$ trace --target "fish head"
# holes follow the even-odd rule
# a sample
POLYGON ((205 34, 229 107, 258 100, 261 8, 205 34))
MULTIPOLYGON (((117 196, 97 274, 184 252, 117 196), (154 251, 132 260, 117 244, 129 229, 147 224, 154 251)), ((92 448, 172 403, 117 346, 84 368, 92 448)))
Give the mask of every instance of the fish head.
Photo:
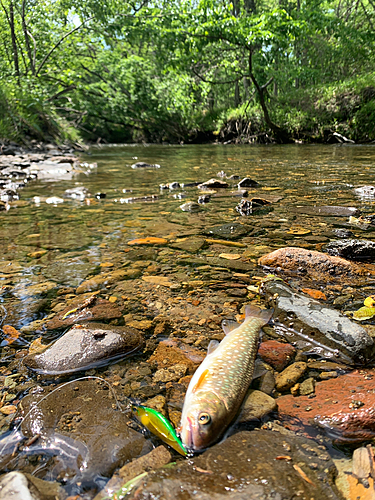
POLYGON ((189 451, 196 452, 201 451, 217 441, 221 436, 226 428, 228 420, 227 417, 227 410, 224 402, 213 393, 208 392, 200 392, 199 397, 189 405, 183 413, 181 425, 179 429, 182 443, 189 451))

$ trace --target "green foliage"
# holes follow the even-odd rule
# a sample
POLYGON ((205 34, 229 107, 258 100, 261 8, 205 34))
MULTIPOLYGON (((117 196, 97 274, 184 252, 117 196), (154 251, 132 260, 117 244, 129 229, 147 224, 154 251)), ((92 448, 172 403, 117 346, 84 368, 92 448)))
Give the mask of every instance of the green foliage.
POLYGON ((119 142, 136 140, 155 141, 192 141, 203 131, 207 137, 233 123, 247 124, 248 133, 266 132, 269 128, 266 110, 274 122, 298 137, 306 133, 320 135, 325 126, 351 133, 355 140, 373 140, 373 97, 367 98, 363 93, 367 87, 374 87, 375 55, 375 34, 373 24, 375 5, 372 0, 338 0, 290 3, 283 0, 236 0, 231 3, 217 0, 128 1, 124 0, 37 0, 0 0, 0 136, 21 139, 26 136, 47 140, 76 140, 80 137, 94 141, 98 139, 119 142))

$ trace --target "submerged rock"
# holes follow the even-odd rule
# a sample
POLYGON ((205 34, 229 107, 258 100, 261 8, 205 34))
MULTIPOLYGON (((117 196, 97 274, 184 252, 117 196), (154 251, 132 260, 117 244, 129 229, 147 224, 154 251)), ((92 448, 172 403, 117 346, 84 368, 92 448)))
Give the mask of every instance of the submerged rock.
POLYGON ((197 203, 192 201, 190 201, 183 204, 179 207, 182 211, 187 212, 197 212, 201 210, 200 204, 197 203))
POLYGON ((64 195, 63 193, 64 198, 83 201, 86 197, 90 196, 90 193, 88 189, 83 186, 77 186, 79 187, 72 188, 65 190, 64 195))
POLYGON ((143 339, 139 332, 125 327, 116 327, 98 323, 90 323, 88 324, 77 324, 51 345, 43 353, 29 355, 24 358, 24 364, 33 371, 48 375, 56 375, 89 369, 94 366, 101 366, 130 354, 139 349, 143 343, 143 339))
POLYGON ((229 223, 218 226, 210 227, 201 232, 206 235, 213 236, 219 238, 230 240, 235 240, 246 235, 251 232, 253 228, 249 226, 236 223, 229 223))
POLYGON ((325 251, 330 255, 338 256, 342 257, 346 259, 355 260, 371 260, 375 259, 375 242, 368 240, 349 239, 351 240, 339 241, 333 241, 325 246, 325 251))
POLYGON ((355 194, 360 198, 365 201, 368 200, 373 200, 375 197, 375 186, 370 185, 367 185, 354 189, 355 194))
POLYGON ((353 275, 359 276, 368 274, 375 275, 375 270, 364 268, 356 264, 336 256, 332 256, 316 251, 295 247, 284 247, 263 256, 258 260, 259 265, 274 268, 280 268, 284 270, 288 270, 308 273, 311 278, 324 279, 353 275))
POLYGON ((13 471, 2 476, 0 480, 0 500, 53 500, 65 498, 66 496, 61 486, 56 482, 44 481, 29 474, 24 474, 17 471, 13 471))
POLYGON ((274 500, 278 499, 291 500, 296 498, 296 491, 302 500, 339 500, 340 496, 337 491, 334 482, 336 469, 327 452, 312 440, 294 436, 285 436, 277 432, 262 430, 257 430, 250 432, 246 431, 237 433, 223 442, 212 447, 199 456, 187 461, 181 462, 172 467, 160 469, 144 477, 141 482, 130 494, 131 499, 144 500, 152 498, 162 498, 166 500, 225 500, 274 500))
POLYGON ((226 188, 230 185, 224 181, 217 179, 211 178, 213 179, 211 179, 200 184, 198 186, 199 189, 205 189, 207 188, 211 189, 226 188))
POLYGON ((298 206, 296 207, 291 207, 290 210, 294 213, 302 213, 308 215, 334 216, 339 217, 343 217, 359 215, 360 211, 355 207, 337 206, 298 206))
POLYGON ((87 320, 92 321, 98 321, 118 319, 122 317, 122 312, 117 306, 104 299, 98 298, 93 294, 92 296, 84 299, 79 297, 71 301, 68 306, 46 323, 47 330, 52 330, 65 328, 79 322, 87 320))
POLYGON ((375 403, 374 384, 375 370, 357 370, 338 377, 315 383, 315 397, 312 399, 307 396, 299 396, 285 395, 277 399, 280 417, 289 421, 291 417, 297 419, 292 422, 294 430, 300 430, 313 423, 325 429, 328 435, 339 442, 358 442, 373 439, 375 435, 375 426, 374 413, 375 403))
POLYGON ((259 183, 256 181, 247 177, 244 177, 238 184, 238 188, 241 189, 247 187, 255 187, 259 186, 259 183))
POLYGON ((348 355, 355 361, 361 362, 372 357, 375 351, 375 344, 364 328, 353 322, 346 316, 322 303, 305 295, 296 292, 280 279, 265 281, 263 290, 269 303, 275 309, 273 317, 279 321, 308 337, 312 337, 314 341, 335 349, 348 355))
POLYGON ((6 453, 2 453, 0 465, 2 469, 11 468, 33 473, 38 470, 38 477, 61 478, 69 489, 74 488, 77 493, 81 492, 77 483, 81 482, 88 488, 103 485, 103 476, 110 476, 115 469, 151 450, 152 446, 143 435, 128 427, 126 417, 117 407, 112 391, 100 380, 78 380, 55 388, 51 387, 38 388, 35 392, 22 399, 22 408, 17 416, 23 418, 18 440, 25 438, 30 444, 22 446, 6 448, 6 453), (50 460, 48 470, 40 470, 40 463, 50 460))
POLYGON ((138 162, 132 165, 131 166, 132 169, 147 168, 160 168, 160 165, 158 164, 151 164, 144 162, 138 162))

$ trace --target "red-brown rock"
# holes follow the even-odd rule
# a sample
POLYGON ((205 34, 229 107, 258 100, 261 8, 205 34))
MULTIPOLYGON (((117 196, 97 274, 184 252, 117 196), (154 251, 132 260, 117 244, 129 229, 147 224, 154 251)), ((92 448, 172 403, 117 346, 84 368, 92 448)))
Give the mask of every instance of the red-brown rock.
POLYGON ((161 341, 153 354, 148 361, 157 365, 158 369, 171 367, 177 364, 183 364, 187 365, 189 374, 194 373, 196 369, 203 360, 205 356, 203 352, 180 341, 173 339, 161 341))
POLYGON ((258 353, 263 360, 270 365, 277 371, 282 371, 288 364, 295 354, 296 350, 291 344, 283 343, 279 342, 275 340, 269 340, 261 343, 259 348, 258 353))
POLYGON ((259 265, 274 268, 281 268, 285 270, 302 270, 307 271, 310 277, 322 278, 325 274, 329 277, 353 275, 375 275, 375 267, 370 265, 359 265, 351 262, 340 257, 333 256, 323 253, 296 247, 284 247, 263 256, 258 260, 259 265))
POLYGON ((313 424, 323 427, 328 433, 338 441, 345 442, 358 442, 371 439, 375 436, 375 391, 374 387, 375 375, 375 370, 356 370, 333 379, 316 383, 315 390, 316 397, 311 399, 307 396, 294 397, 290 395, 286 395, 277 399, 280 416, 290 428, 297 430, 313 424))

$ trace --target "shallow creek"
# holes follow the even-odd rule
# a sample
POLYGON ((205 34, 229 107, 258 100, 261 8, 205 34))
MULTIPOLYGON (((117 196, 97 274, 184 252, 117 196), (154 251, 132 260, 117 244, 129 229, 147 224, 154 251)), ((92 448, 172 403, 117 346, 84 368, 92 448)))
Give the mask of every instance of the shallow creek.
MULTIPOLYGON (((210 340, 222 340, 221 320, 234 319, 243 312, 243 305, 252 302, 269 307, 271 298, 256 287, 270 271, 285 280, 293 291, 341 312, 359 310, 367 296, 375 295, 373 257, 354 262, 370 272, 353 276, 311 274, 304 269, 263 268, 257 259, 284 246, 324 252, 330 242, 354 239, 375 241, 375 225, 357 219, 375 212, 373 193, 362 194, 354 189, 374 184, 375 146, 236 146, 226 145, 170 146, 110 146, 94 148, 80 159, 98 165, 91 173, 77 175, 71 180, 34 180, 20 191, 20 200, 12 202, 9 210, 0 212, 0 317, 1 321, 0 368, 0 449, 2 473, 17 470, 52 483, 51 489, 35 498, 59 497, 94 498, 115 475, 114 489, 143 472, 177 461, 178 470, 168 467, 147 475, 134 498, 280 498, 291 498, 296 490, 300 498, 336 498, 354 498, 355 481, 336 491, 333 468, 350 469, 353 450, 371 442, 375 429, 362 409, 375 411, 375 397, 369 396, 373 374, 370 356, 351 357, 351 352, 323 341, 307 329, 299 336, 291 314, 277 316, 263 331, 263 370, 252 387, 268 397, 249 418, 241 417, 227 440, 190 461, 173 452, 132 473, 123 468, 134 459, 145 456, 162 443, 143 430, 129 412, 129 401, 148 405, 160 411, 178 427, 184 395, 192 374, 204 357, 210 340), (96 352, 93 357, 71 369, 73 355, 68 355, 55 370, 25 359, 41 352, 40 345, 60 339, 75 322, 90 325, 91 320, 99 328, 129 328, 124 346, 96 352), (339 413, 347 394, 364 393, 349 400, 353 427, 336 427, 326 418, 334 412, 318 401, 329 398, 339 413), (292 383, 282 385, 279 375, 288 365, 301 373, 290 375, 292 383), (66 198, 66 190, 84 186, 88 192, 79 199, 66 198), (213 178, 227 183, 227 187, 197 186, 213 178), (161 168, 131 168, 137 162, 158 164, 161 168), (237 187, 244 177, 257 182, 247 187, 237 187), (297 477, 288 486, 280 480, 288 474, 297 477), (272 433, 278 453, 272 459, 272 433), (77 380, 85 376, 103 378, 108 384, 96 378, 77 380), (312 454, 305 458, 298 449, 312 454), (259 435, 254 442, 250 433, 259 435)), ((361 324, 372 338, 373 320, 361 324)), ((366 479, 374 487, 371 473, 366 479)))

